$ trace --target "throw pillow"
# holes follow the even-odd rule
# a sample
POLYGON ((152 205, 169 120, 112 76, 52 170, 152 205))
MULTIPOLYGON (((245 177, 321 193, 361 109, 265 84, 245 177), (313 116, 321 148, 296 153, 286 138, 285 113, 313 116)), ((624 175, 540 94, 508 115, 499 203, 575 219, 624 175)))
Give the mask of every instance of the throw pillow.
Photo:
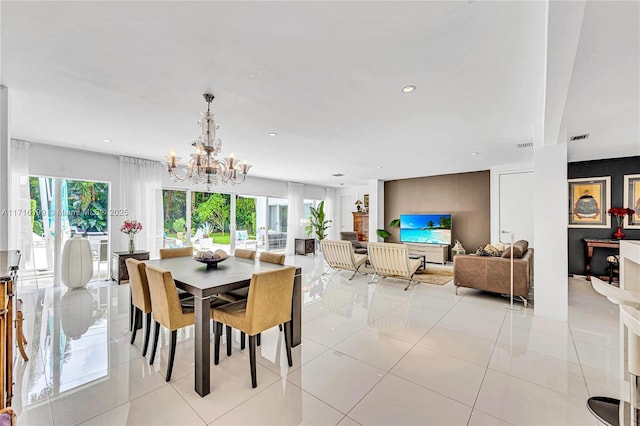
POLYGON ((487 244, 484 248, 484 251, 489 253, 490 256, 496 256, 496 257, 501 255, 501 251, 498 248, 491 244, 487 244))
MULTIPOLYGON (((513 245, 513 258, 521 258, 528 249, 528 242, 525 240, 518 240, 513 245)), ((504 251, 502 255, 503 258, 511 258, 511 246, 504 251)))

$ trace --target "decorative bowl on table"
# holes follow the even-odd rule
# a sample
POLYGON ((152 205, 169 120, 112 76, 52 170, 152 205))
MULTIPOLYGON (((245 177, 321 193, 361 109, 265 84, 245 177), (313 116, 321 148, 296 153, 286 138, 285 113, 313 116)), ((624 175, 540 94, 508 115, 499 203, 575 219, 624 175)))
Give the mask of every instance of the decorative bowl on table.
POLYGON ((217 264, 227 259, 229 255, 223 250, 216 250, 215 252, 207 251, 200 251, 194 256, 194 260, 206 264, 208 268, 217 269, 217 264))

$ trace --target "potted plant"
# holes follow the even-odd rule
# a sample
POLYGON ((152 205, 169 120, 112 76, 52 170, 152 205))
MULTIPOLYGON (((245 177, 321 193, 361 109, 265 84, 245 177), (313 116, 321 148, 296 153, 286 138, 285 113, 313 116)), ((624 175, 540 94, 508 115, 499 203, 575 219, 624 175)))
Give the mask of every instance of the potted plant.
POLYGON ((306 232, 308 237, 315 233, 315 237, 318 242, 326 238, 327 234, 326 232, 330 226, 332 220, 328 220, 325 218, 324 205, 324 201, 321 201, 316 208, 311 207, 310 210, 311 215, 309 219, 309 225, 306 226, 306 232))
POLYGON ((184 236, 184 233, 186 229, 186 220, 183 218, 178 218, 173 222, 172 227, 175 232, 178 239, 183 240, 184 236))
MULTIPOLYGON (((385 240, 393 235, 388 231, 384 229, 377 229, 376 232, 377 236, 385 240)), ((400 220, 399 218, 391 221, 389 225, 391 227, 400 227, 400 220)))
POLYGON ((201 224, 200 229, 202 233, 202 237, 199 239, 199 243, 201 250, 209 250, 212 246, 212 238, 209 237, 212 231, 212 227, 210 223, 205 222, 201 224))

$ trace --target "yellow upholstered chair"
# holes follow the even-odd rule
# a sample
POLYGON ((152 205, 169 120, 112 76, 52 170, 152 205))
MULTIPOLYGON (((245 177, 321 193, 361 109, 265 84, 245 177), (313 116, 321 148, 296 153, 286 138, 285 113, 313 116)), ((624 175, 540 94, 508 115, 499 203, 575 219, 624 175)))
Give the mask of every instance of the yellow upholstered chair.
POLYGON ((409 259, 408 248, 405 244, 389 243, 369 242, 368 247, 368 252, 369 260, 375 272, 370 282, 378 275, 382 277, 390 277, 404 279, 410 281, 405 288, 407 291, 413 280, 413 276, 421 264, 420 259, 409 259))
POLYGON ((236 249, 234 253, 234 256, 240 258, 255 260, 256 255, 256 251, 254 250, 240 249, 236 249))
POLYGON ((288 365, 292 367, 290 332, 291 334, 291 312, 295 267, 286 267, 277 270, 253 273, 247 299, 222 306, 213 310, 216 326, 214 364, 219 364, 220 335, 224 323, 227 328, 227 336, 231 335, 231 327, 249 335, 250 364, 252 384, 253 389, 257 386, 256 371, 256 337, 262 332, 274 326, 284 324, 285 332, 285 342, 287 354, 288 365))
POLYGON ((366 263, 367 258, 367 254, 357 254, 351 241, 343 240, 322 240, 321 242, 322 252, 325 259, 330 268, 350 271, 354 271, 352 275, 349 279, 351 280, 356 274, 361 266, 366 263))
POLYGON ((145 336, 143 350, 143 356, 146 356, 148 346, 151 324, 151 313, 152 309, 146 272, 145 267, 145 263, 132 258, 126 258, 126 263, 131 291, 131 302, 134 308, 133 317, 134 321, 130 344, 134 343, 137 329, 142 326, 142 314, 146 314, 145 336))
MULTIPOLYGON (((177 329, 195 324, 193 303, 188 304, 188 301, 181 302, 171 272, 147 264, 146 270, 149 286, 150 297, 151 301, 153 318, 155 322, 154 339, 150 361, 150 364, 153 364, 157 347, 160 324, 171 332, 170 337, 170 348, 169 361, 166 376, 166 381, 170 381, 174 360, 177 335, 177 329)), ((216 299, 217 305, 213 300, 210 314, 213 319, 213 306, 223 306, 226 302, 216 299)))
POLYGON ((280 254, 270 253, 266 251, 260 254, 260 262, 265 262, 274 263, 277 265, 284 265, 284 258, 285 258, 284 254, 280 254))
POLYGON ((179 257, 193 256, 193 247, 183 247, 179 248, 163 248, 159 250, 160 259, 163 259, 179 257))

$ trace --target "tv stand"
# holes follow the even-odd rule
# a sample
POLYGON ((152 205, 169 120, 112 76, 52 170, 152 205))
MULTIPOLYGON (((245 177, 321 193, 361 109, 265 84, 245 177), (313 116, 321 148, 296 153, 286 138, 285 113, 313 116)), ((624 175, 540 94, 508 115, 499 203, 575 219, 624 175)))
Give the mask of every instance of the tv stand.
POLYGON ((448 260, 449 245, 445 244, 410 243, 405 243, 408 247, 409 255, 421 255, 425 256, 426 262, 435 263, 439 263, 444 265, 448 260))

